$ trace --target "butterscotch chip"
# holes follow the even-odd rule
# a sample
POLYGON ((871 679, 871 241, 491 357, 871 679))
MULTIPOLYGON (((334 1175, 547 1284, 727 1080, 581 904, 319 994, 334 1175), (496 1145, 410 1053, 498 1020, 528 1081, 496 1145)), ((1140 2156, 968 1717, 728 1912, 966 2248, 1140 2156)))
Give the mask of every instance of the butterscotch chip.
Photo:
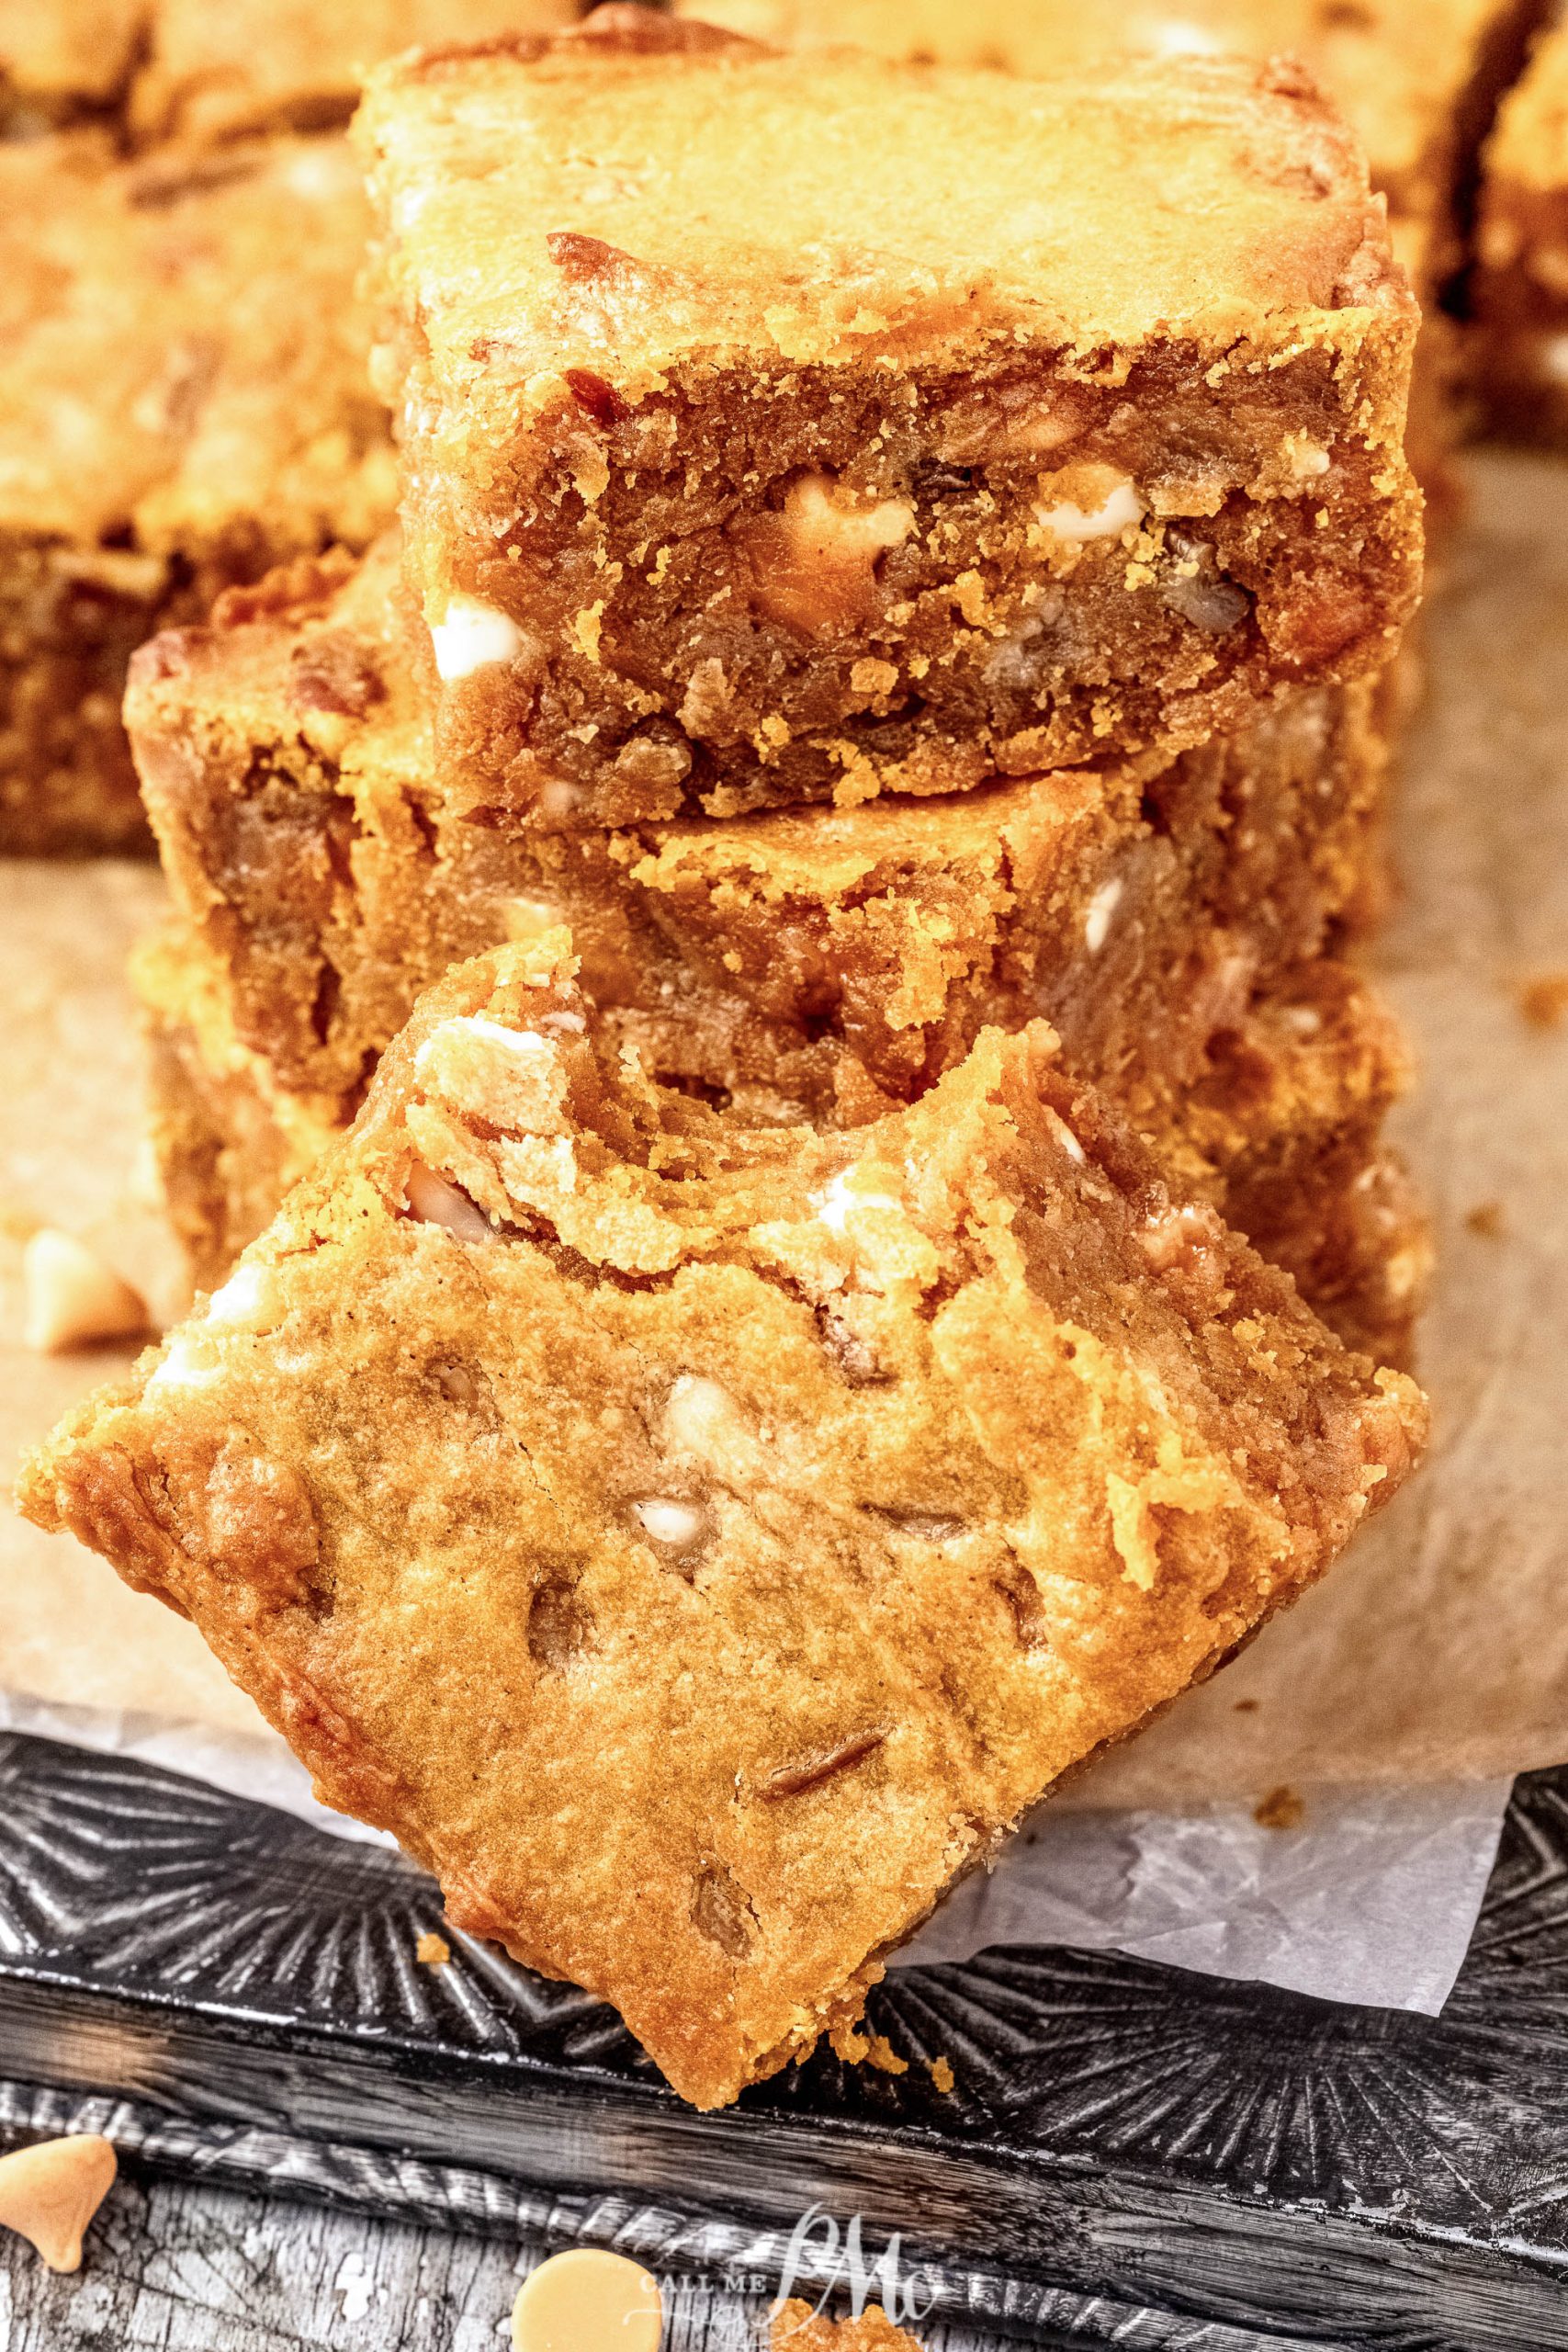
POLYGON ((712 2107, 857 2018, 881 1959, 1067 1768, 1185 1688, 1318 1575, 1407 1472, 1423 1440, 1425 1408, 1411 1383, 1347 1352, 1207 1204, 1178 1194, 1103 1100, 1066 1070, 1049 1030, 990 1031, 921 1099, 856 1127, 760 1124, 649 1080, 581 996, 560 933, 474 960, 429 991, 383 1059, 365 1108, 212 1301, 118 1389, 85 1406, 23 1474, 22 1508, 101 1549, 130 1580, 175 1600, 295 1745, 330 1801, 389 1827, 442 1879, 454 1924, 610 2000, 683 2097, 712 2107))
POLYGON ((151 1325, 146 1301, 92 1249, 73 1236, 45 1227, 30 1236, 23 1253, 25 1314, 23 1338, 28 1348, 48 1353, 110 1340, 145 1335, 151 1325))
POLYGON ((382 232, 377 248, 389 325, 379 374, 401 417, 407 586, 430 632, 440 758, 473 800, 566 829, 897 792, 932 794, 1127 752, 1197 745, 1281 684, 1359 675, 1384 663, 1416 596, 1421 526, 1401 444, 1416 315, 1353 141, 1297 68, 1204 57, 1103 62, 1029 84, 835 51, 799 57, 634 7, 610 6, 562 38, 409 56, 372 74, 357 125, 382 232))
POLYGON ((84 2234, 115 2179, 118 2161, 112 2143, 99 2135, 74 2135, 39 2143, 0 2157, 0 2224, 28 2238, 51 2270, 68 2274, 80 2268, 84 2234))
POLYGON ((1568 973, 1555 972, 1539 975, 1519 984, 1517 1000, 1522 1015, 1530 1025, 1544 1030, 1557 1029, 1568 1017, 1568 973))
POLYGON ((514 2301, 511 2327, 513 2352, 591 2352, 592 2347, 614 2346, 615 2352, 658 2352, 663 2331, 662 2299, 657 2280, 637 2263, 605 2250, 581 2247, 547 2259, 525 2282, 514 2301))
POLYGON ((1254 1807, 1254 1818, 1260 1826, 1275 1830, 1289 1830, 1299 1826, 1305 1816, 1305 1805, 1298 1792, 1282 1784, 1270 1792, 1254 1807))

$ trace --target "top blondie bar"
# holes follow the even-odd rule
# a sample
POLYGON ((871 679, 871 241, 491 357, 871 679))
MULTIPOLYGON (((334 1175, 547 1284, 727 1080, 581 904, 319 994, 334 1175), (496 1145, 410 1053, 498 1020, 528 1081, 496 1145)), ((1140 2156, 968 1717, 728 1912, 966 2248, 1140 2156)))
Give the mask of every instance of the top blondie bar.
POLYGON ((358 130, 379 222, 380 384, 400 411, 408 582, 431 629, 442 770, 468 800, 560 827, 968 786, 996 776, 1200 741, 1289 682, 1356 674, 1385 662, 1419 589, 1420 506, 1401 447, 1416 309, 1390 252, 1384 212, 1350 137, 1297 68, 1207 58, 1134 60, 1030 84, 841 53, 783 54, 707 27, 613 5, 571 34, 408 55, 371 75, 358 130))

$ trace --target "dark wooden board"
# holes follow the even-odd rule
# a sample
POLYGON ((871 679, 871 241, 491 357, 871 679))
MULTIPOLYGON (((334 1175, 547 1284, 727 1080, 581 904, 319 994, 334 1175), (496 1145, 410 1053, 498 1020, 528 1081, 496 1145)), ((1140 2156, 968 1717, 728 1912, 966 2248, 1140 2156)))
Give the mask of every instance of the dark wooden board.
POLYGON ((898 2236, 903 2271, 922 2270, 941 2316, 1038 2342, 1242 2350, 1255 2342, 1519 2351, 1568 2345, 1568 1770, 1519 1781, 1482 1920, 1455 1994, 1441 2019, 1340 2007, 1106 1955, 1008 1950, 960 1965, 899 1972, 874 1996, 874 2022, 912 2064, 899 2077, 817 2056, 716 2116, 697 2117, 669 2094, 609 2011, 461 1938, 440 1972, 415 1963, 418 1934, 441 1923, 434 1886, 387 1850, 344 1842, 175 1775, 13 1735, 0 1741, 0 2127, 15 2135, 98 2120, 145 2165, 517 2241, 614 2242, 674 2272, 775 2277, 792 2225, 811 2204, 861 2227, 869 2255, 898 2236), (956 2088, 939 2094, 924 2062, 945 2054, 956 2088))

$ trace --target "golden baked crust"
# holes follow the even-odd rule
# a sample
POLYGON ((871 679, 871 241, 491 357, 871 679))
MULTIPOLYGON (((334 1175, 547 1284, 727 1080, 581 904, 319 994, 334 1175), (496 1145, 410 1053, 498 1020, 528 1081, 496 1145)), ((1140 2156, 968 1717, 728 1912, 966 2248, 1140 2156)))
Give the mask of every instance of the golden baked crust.
POLYGON ((1528 439, 1561 440, 1568 435, 1568 27, 1541 35, 1527 74, 1503 105, 1495 136, 1487 147, 1472 295, 1478 327, 1472 376, 1493 422, 1528 439))
POLYGON ((1529 29, 1543 15, 1542 0, 1122 0, 1110 18, 1064 0, 968 0, 955 8, 949 0, 675 0, 675 12, 786 47, 852 44, 888 56, 997 68, 1023 76, 1051 74, 1068 60, 1094 60, 1110 51, 1292 55, 1302 60, 1342 113, 1367 152, 1373 184, 1386 194, 1395 216, 1420 225, 1432 247, 1416 284, 1435 295, 1453 261, 1453 206, 1495 95, 1516 70, 1529 29))
POLYGON ((348 122, 367 67, 412 45, 441 40, 483 40, 502 34, 559 30, 581 12, 573 0, 334 0, 328 8, 299 0, 152 0, 149 56, 136 77, 130 103, 130 124, 139 139, 225 139, 265 130, 315 130, 348 122))
POLYGON ((1210 1209, 1179 1201, 1096 1097, 1064 1075, 1043 1023, 1008 1040, 990 1031, 922 1102, 852 1133, 750 1127, 648 1081, 599 1046, 558 935, 466 965, 428 994, 384 1061, 364 1112, 203 1313, 71 1421, 23 1474, 21 1506, 45 1526, 67 1526, 194 1620, 311 1767, 325 1799, 389 1827, 441 1876, 456 1922, 610 1999, 684 2098, 719 2105, 857 2014, 881 1958, 1066 1769, 1176 1694, 1313 1579, 1407 1472, 1425 1430, 1418 1391, 1346 1351, 1210 1209))
POLYGON ((378 371, 401 416, 408 576, 434 633, 441 758, 478 798, 566 828, 902 790, 930 793, 1152 746, 1187 746, 1242 719, 1261 692, 1380 665, 1415 601, 1419 507, 1400 447, 1416 313, 1350 138, 1295 69, 1217 60, 1129 61, 1033 84, 846 54, 789 55, 614 6, 563 39, 412 55, 372 74, 357 127, 377 207, 389 334, 378 371))
POLYGON ((110 845, 140 829, 140 809, 118 712, 130 649, 163 622, 197 614, 221 586, 336 540, 360 546, 383 525, 396 491, 385 416, 366 379, 366 328, 354 294, 367 223, 354 164, 341 139, 265 141, 206 159, 166 155, 115 164, 96 138, 66 134, 0 146, 0 841, 10 850, 110 845))

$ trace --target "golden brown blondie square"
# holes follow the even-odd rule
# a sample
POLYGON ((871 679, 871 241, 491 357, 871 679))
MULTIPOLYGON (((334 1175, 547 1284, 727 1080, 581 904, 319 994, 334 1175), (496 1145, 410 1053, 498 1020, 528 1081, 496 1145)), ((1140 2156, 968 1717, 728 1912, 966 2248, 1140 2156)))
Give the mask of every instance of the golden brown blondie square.
POLYGON ((1405 1475, 1424 1438, 1424 1404, 1410 1382, 1350 1355, 1209 1207, 1177 1196, 1100 1100, 1066 1073, 1043 1023, 1008 1038, 989 1030, 922 1101, 852 1131, 755 1125, 650 1082, 600 1039, 558 933, 465 965, 423 999, 355 1123, 204 1310, 69 1423, 24 1474, 23 1508, 100 1548, 130 1581, 185 1610, 309 1764, 326 1800, 390 1829, 441 1877, 455 1922, 612 2001, 682 2097, 716 2106, 856 2017, 883 1957, 1063 1773, 1213 1668, 1315 1577, 1405 1475))
POLYGON ((1492 421, 1526 438, 1551 441, 1568 436, 1568 26, 1541 36, 1528 73, 1503 107, 1496 131, 1486 151, 1472 304, 1476 318, 1474 379, 1492 421))
POLYGON ((220 139, 278 129, 310 130, 347 124, 367 68, 414 44, 560 29, 582 12, 575 0, 334 0, 328 8, 302 0, 152 0, 148 53, 132 87, 130 110, 132 130, 141 139, 220 139))
POLYGON ((357 127, 375 198, 388 332, 378 367, 401 418, 407 576, 430 629, 439 762, 474 810, 527 811, 558 829, 965 788, 988 780, 1203 741, 1280 688, 1380 667, 1415 602, 1420 504, 1400 447, 1416 314, 1353 141, 1295 68, 1210 59, 1133 60, 1032 83, 844 54, 782 54, 706 28, 613 6, 562 38, 415 53, 374 74, 357 127))
POLYGON ((495 810, 479 819, 438 786, 423 684, 402 644, 390 545, 359 568, 310 564, 226 598, 208 625, 164 635, 136 656, 126 708, 133 746, 176 903, 222 978, 238 1038, 268 1059, 281 1086, 356 1099, 371 1067, 422 989, 452 963, 542 919, 569 922, 594 1001, 636 1014, 652 1067, 743 1096, 758 1086, 822 1115, 842 1085, 846 1052, 885 1096, 912 1097, 962 1055, 982 1024, 1049 1017, 1077 1067, 1123 1096, 1189 1081, 1214 1032, 1235 1023, 1273 973, 1316 953, 1361 889, 1385 761, 1370 684, 1302 689, 1257 711, 1234 734, 1179 755, 1153 752, 931 798, 554 835, 495 810))
POLYGON ((385 413, 367 385, 366 325, 354 296, 367 227, 356 168, 341 139, 276 140, 200 158, 168 154, 117 164, 96 136, 64 133, 0 146, 0 843, 10 852, 115 846, 142 835, 142 817, 119 711, 129 653, 161 624, 201 613, 220 587, 336 541, 360 546, 382 526, 396 492, 385 413))

